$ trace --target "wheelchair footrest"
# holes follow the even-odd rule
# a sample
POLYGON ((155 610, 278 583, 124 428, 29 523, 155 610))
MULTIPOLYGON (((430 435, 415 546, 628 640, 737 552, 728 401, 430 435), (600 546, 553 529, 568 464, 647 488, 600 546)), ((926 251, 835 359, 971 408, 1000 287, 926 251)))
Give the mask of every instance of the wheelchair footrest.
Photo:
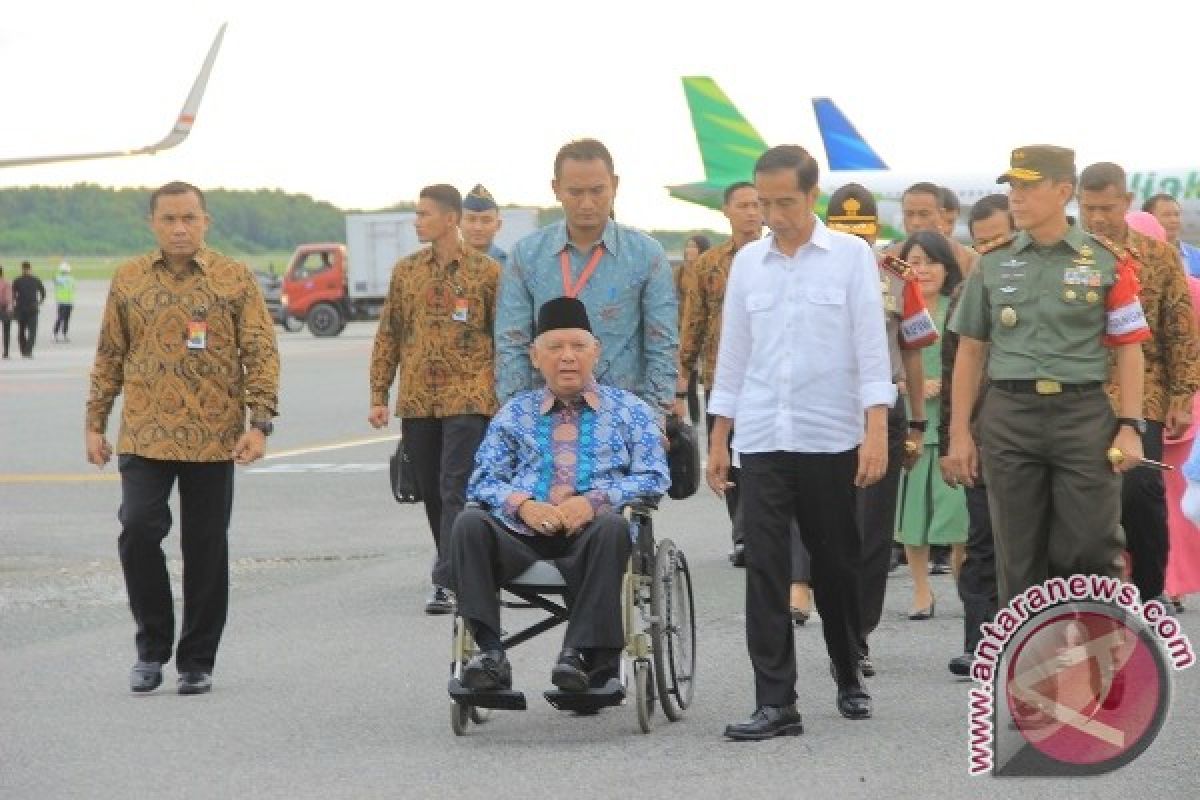
POLYGON ((606 707, 620 705, 626 697, 625 689, 618 678, 612 678, 602 687, 589 689, 583 692, 574 692, 555 689, 544 692, 545 699, 555 708, 561 711, 570 711, 584 713, 594 712, 606 707))
POLYGON ((523 711, 527 709, 526 699, 524 693, 516 690, 493 690, 479 691, 468 689, 462 686, 458 679, 450 678, 448 685, 448 692, 453 701, 460 704, 481 708, 523 711))

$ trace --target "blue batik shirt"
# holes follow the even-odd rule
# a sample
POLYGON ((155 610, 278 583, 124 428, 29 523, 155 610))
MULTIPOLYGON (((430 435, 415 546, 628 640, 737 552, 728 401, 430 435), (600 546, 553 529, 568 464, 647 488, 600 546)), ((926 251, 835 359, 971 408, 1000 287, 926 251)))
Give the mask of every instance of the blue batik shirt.
MULTIPOLYGON (((599 382, 634 392, 653 408, 662 410, 673 402, 677 370, 678 342, 678 305, 671 267, 661 245, 649 235, 609 220, 599 243, 604 252, 593 275, 577 295, 587 309, 592 331, 602 343, 594 375, 599 382)), ((546 301, 565 295, 559 254, 568 251, 572 284, 579 281, 593 248, 580 249, 569 243, 566 222, 561 220, 520 239, 511 251, 501 277, 495 326, 497 395, 501 404, 522 391, 542 386, 541 378, 528 357, 537 311, 546 301)))
POLYGON ((1181 258, 1188 273, 1193 277, 1200 278, 1200 249, 1187 242, 1180 240, 1179 247, 1181 258))
POLYGON ((523 392, 505 404, 490 423, 484 440, 477 451, 474 470, 467 489, 468 500, 478 503, 513 532, 529 535, 536 533, 517 518, 517 509, 527 498, 556 505, 576 494, 587 498, 595 513, 619 509, 639 498, 659 498, 671 484, 661 432, 656 423, 656 413, 635 395, 614 387, 591 384, 574 403, 563 403, 546 388, 523 392))

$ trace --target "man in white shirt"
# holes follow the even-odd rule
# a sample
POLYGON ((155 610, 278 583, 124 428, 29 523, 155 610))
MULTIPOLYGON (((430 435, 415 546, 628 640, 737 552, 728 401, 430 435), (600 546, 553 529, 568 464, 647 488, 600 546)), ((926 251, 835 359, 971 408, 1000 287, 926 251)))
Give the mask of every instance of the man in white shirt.
POLYGON ((869 247, 858 237, 828 230, 813 213, 818 191, 818 165, 802 147, 788 144, 770 149, 755 163, 755 185, 771 236, 744 246, 735 259, 726 292, 716 375, 708 410, 716 417, 711 436, 707 480, 719 495, 728 487, 730 426, 737 430, 731 447, 740 455, 740 489, 746 534, 746 608, 748 649, 755 673, 757 709, 748 721, 726 726, 727 738, 755 740, 802 733, 802 720, 795 706, 796 668, 792 622, 789 612, 791 521, 795 519, 812 561, 813 587, 823 614, 823 629, 837 687, 837 710, 852 720, 871 716, 871 704, 858 668, 856 639, 859 626, 857 571, 861 545, 855 514, 856 488, 875 484, 887 469, 887 410, 895 401, 876 260, 869 247))

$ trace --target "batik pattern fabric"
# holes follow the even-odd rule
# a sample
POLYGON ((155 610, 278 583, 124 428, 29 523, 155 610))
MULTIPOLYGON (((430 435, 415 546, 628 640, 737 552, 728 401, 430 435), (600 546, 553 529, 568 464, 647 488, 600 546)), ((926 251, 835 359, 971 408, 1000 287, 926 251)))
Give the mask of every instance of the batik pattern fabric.
POLYGON ((527 499, 558 504, 575 495, 586 497, 596 513, 621 508, 640 498, 659 498, 671 485, 661 430, 653 409, 635 395, 612 386, 592 385, 577 403, 562 403, 547 389, 524 391, 504 405, 490 423, 487 434, 476 455, 475 468, 468 487, 468 499, 488 509, 503 525, 520 534, 535 535, 517 516, 517 508, 527 499))
POLYGON ((393 383, 399 374, 395 412, 400 417, 439 418, 465 414, 492 415, 498 406, 493 383, 494 358, 493 327, 500 266, 494 260, 465 245, 456 257, 445 265, 439 263, 430 246, 402 259, 395 266, 375 339, 370 362, 371 406, 387 406, 393 383))
POLYGON ((268 420, 276 414, 280 366, 274 327, 258 284, 248 267, 211 249, 199 250, 182 276, 170 271, 160 250, 120 264, 112 279, 99 333, 86 410, 86 430, 104 434, 115 397, 125 395, 116 451, 152 459, 209 462, 230 460, 237 440, 246 429, 248 410, 251 420, 268 420))

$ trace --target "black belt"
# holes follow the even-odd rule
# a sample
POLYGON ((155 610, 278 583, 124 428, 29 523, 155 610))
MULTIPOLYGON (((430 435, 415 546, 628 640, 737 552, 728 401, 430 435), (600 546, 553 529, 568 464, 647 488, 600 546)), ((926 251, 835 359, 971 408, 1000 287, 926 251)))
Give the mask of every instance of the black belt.
POLYGON ((1099 389, 1103 386, 1103 382, 1098 381, 1079 383, 1063 383, 1058 381, 1042 379, 1044 380, 991 380, 990 385, 1005 391, 1016 393, 1046 395, 1054 395, 1066 392, 1083 393, 1099 389))

